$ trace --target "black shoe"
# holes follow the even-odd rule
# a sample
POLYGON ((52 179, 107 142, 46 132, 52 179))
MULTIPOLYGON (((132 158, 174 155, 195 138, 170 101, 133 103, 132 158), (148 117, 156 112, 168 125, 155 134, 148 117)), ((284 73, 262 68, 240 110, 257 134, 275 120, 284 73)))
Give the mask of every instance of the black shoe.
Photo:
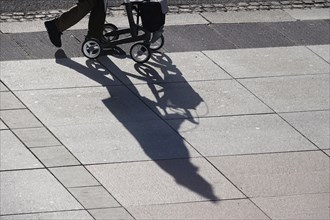
POLYGON ((54 46, 59 47, 63 46, 62 45, 61 41, 61 37, 62 33, 59 31, 58 30, 55 24, 54 20, 50 20, 52 21, 47 21, 44 23, 48 33, 50 41, 52 42, 54 46))

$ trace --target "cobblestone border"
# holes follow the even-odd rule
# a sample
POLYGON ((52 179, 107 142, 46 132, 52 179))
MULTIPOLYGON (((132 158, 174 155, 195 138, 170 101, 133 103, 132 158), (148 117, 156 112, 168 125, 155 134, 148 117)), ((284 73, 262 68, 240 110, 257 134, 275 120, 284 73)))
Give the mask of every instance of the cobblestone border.
MULTIPOLYGON (((235 11, 246 11, 261 10, 284 9, 293 9, 316 8, 330 8, 330 0, 285 0, 283 1, 261 2, 245 2, 221 4, 211 4, 189 5, 181 5, 169 6, 170 11, 168 12, 171 14, 190 13, 213 12, 222 11, 220 12, 235 11)), ((49 11, 42 11, 26 12, 0 13, 0 22, 13 22, 17 21, 21 22, 30 21, 45 20, 54 18, 58 16, 66 10, 51 10, 49 11)), ((121 15, 125 15, 124 6, 118 7, 109 7, 106 13, 110 16, 121 15)))

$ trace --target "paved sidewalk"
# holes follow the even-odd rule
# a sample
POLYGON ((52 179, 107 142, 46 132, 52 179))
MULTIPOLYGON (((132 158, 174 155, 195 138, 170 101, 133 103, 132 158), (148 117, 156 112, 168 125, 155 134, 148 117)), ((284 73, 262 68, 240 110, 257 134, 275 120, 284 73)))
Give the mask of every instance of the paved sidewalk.
MULTIPOLYGON (((1 23, 0 84, 1 161, 0 220, 33 219, 260 219, 330 219, 329 161, 330 73, 329 9, 310 9, 305 10, 273 10, 269 11, 184 14, 168 16, 164 47, 160 53, 155 53, 149 62, 143 65, 136 64, 126 54, 130 46, 123 46, 121 53, 109 52, 96 61, 84 59, 80 50, 86 27, 86 19, 63 35, 63 49, 51 47, 41 21, 1 23)), ((126 17, 117 16, 107 20, 125 27, 126 17)))

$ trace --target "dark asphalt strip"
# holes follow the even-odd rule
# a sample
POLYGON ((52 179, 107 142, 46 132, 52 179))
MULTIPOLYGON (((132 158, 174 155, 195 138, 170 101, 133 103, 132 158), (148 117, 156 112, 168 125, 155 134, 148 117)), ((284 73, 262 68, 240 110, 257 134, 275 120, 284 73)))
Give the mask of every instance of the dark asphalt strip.
MULTIPOLYGON (((329 28, 329 24, 328 20, 316 20, 312 21, 306 21, 284 22, 260 23, 222 24, 200 25, 168 26, 165 30, 165 44, 162 51, 171 52, 181 52, 246 48, 282 47, 291 46, 316 45, 330 44, 329 28)), ((44 59, 53 58, 57 49, 50 43, 46 32, 33 32, 29 33, 0 34, 1 51, 0 56, 0 61, 11 60, 38 59, 44 59)), ((65 32, 62 37, 63 49, 69 57, 82 57, 81 48, 81 43, 84 39, 87 30, 74 30, 65 32)), ((119 47, 127 53, 129 52, 130 45, 123 45, 119 47)))

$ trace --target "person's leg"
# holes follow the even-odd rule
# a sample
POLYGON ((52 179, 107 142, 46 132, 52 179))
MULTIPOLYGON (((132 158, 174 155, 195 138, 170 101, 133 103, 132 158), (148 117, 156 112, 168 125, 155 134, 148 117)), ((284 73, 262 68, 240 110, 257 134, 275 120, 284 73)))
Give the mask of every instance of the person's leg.
POLYGON ((87 36, 91 38, 101 39, 101 38, 103 34, 103 30, 106 14, 105 10, 104 1, 102 0, 93 0, 95 4, 91 11, 89 21, 88 28, 88 32, 87 36))
POLYGON ((62 32, 66 30, 77 23, 91 11, 95 6, 96 1, 100 1, 98 0, 79 0, 79 1, 76 6, 73 7, 68 11, 62 14, 59 18, 55 19, 55 23, 58 29, 58 31, 62 32))
POLYGON ((91 11, 94 7, 97 1, 101 1, 99 0, 79 0, 79 1, 76 6, 73 7, 68 11, 62 14, 60 17, 50 21, 46 21, 45 24, 49 37, 52 43, 57 47, 61 47, 62 43, 61 42, 61 38, 62 32, 66 30, 78 22, 91 11))

